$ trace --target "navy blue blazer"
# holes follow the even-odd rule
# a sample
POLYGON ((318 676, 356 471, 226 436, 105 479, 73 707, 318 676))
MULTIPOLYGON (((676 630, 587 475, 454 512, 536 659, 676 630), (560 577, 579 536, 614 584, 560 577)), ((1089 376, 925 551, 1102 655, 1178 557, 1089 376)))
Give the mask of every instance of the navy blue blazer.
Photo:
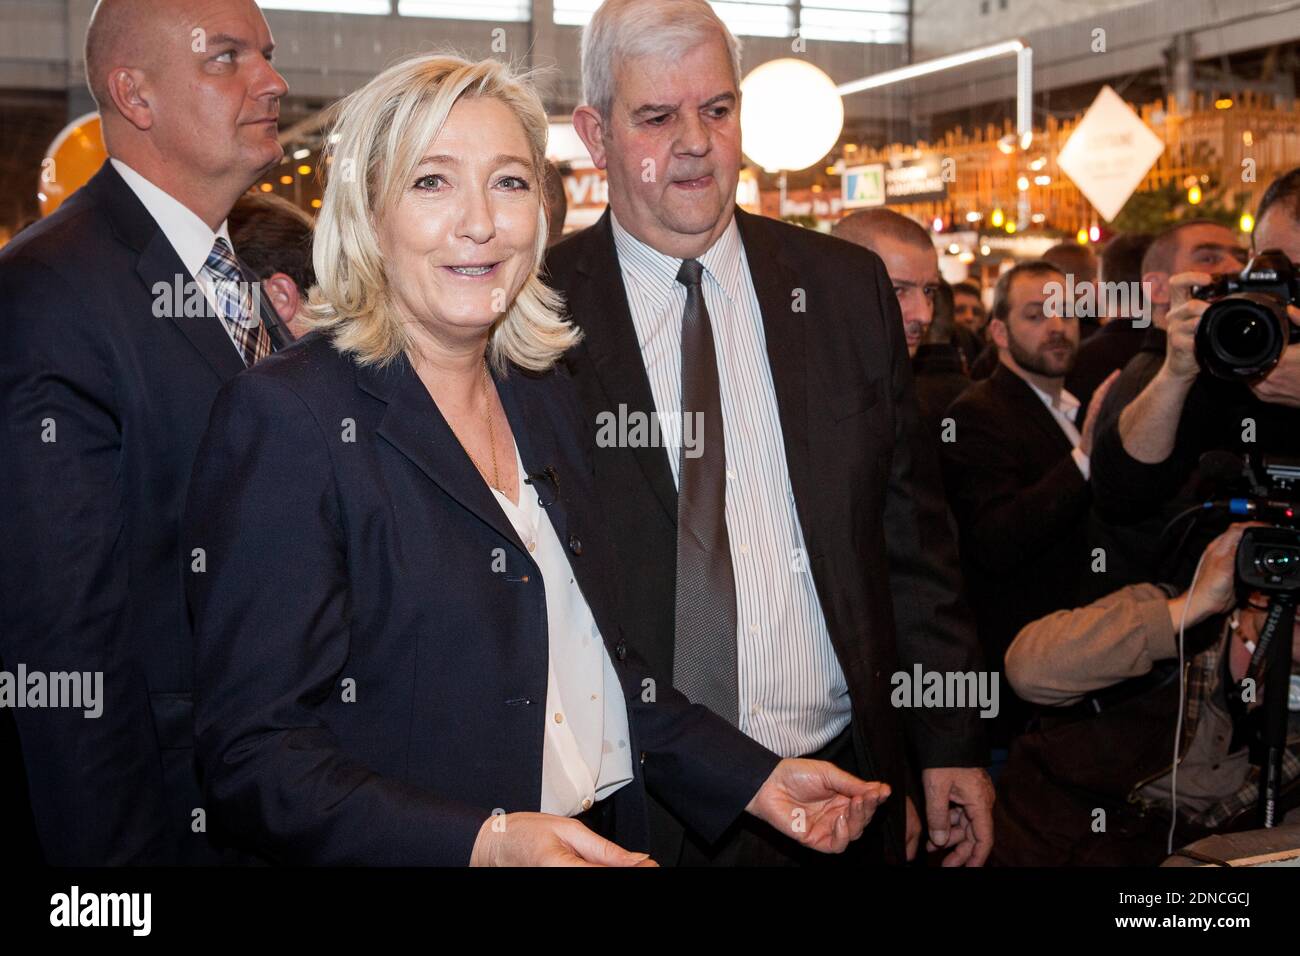
MULTIPOLYGON (((193 764, 190 700, 191 659, 186 627, 177 537, 183 496, 212 401, 221 385, 244 366, 218 318, 201 298, 202 314, 187 317, 159 307, 155 290, 191 280, 159 225, 108 161, 96 175, 53 214, 20 234, 0 252, 0 482, 4 497, 6 540, 0 551, 0 658, 8 670, 93 672, 103 674, 103 714, 88 720, 80 709, 15 709, 39 839, 47 862, 58 865, 212 862, 219 859, 201 823, 199 787, 193 764)), ((261 317, 277 346, 285 338, 266 296, 261 317)))
MULTIPOLYGON (((209 807, 246 848, 275 861, 329 864, 466 865, 482 822, 494 811, 538 811, 540 803, 548 653, 546 605, 541 573, 408 362, 401 357, 384 369, 359 366, 316 333, 233 379, 219 394, 194 467, 182 531, 186 549, 202 558, 186 578, 195 638, 195 742, 209 807)), ((526 469, 559 490, 547 511, 617 667, 628 707, 635 780, 615 793, 616 840, 629 849, 646 848, 645 785, 706 839, 715 839, 738 817, 779 759, 701 706, 691 704, 630 651, 622 632, 613 559, 594 493, 592 463, 573 388, 562 369, 538 376, 514 368, 496 383, 526 469)))

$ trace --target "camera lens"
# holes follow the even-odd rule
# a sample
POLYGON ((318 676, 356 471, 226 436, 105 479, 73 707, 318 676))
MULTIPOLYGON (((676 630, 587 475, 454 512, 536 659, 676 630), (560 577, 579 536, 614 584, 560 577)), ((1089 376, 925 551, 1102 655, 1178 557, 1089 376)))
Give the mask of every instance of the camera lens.
POLYGON ((1248 292, 1227 296, 1213 303, 1202 316, 1196 331, 1196 354, 1200 366, 1212 375, 1231 380, 1256 377, 1271 368, 1280 357, 1287 340, 1288 321, 1283 300, 1265 294, 1248 292))
POLYGON ((1225 319, 1220 333, 1219 342, 1224 354, 1241 363, 1252 363, 1265 353, 1271 340, 1267 326, 1257 315, 1243 311, 1242 313, 1234 314, 1225 319))
POLYGON ((1300 566, 1300 555, 1295 550, 1286 548, 1271 548, 1261 553, 1257 559, 1258 565, 1262 570, 1271 575, 1284 578, 1294 574, 1300 566))

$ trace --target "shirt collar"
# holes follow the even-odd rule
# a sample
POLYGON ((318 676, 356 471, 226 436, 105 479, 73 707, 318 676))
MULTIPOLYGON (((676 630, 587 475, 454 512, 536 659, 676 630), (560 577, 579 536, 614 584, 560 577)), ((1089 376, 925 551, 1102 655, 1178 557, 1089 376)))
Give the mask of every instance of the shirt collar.
POLYGON ((1072 421, 1074 421, 1081 404, 1078 398, 1063 387, 1060 391, 1059 398, 1055 399, 1047 392, 1041 389, 1027 378, 1022 378, 1049 409, 1062 413, 1072 421))
MULTIPOLYGON (((677 283, 676 278, 683 260, 660 252, 634 236, 621 225, 611 209, 610 214, 615 243, 621 264, 644 291, 654 297, 660 307, 665 306, 677 283)), ((743 246, 734 214, 722 235, 698 258, 706 273, 725 296, 733 303, 739 300, 742 287, 743 246)))
POLYGON ((185 267, 192 277, 197 277, 205 264, 217 238, 221 237, 231 244, 227 220, 214 232, 191 210, 178 200, 154 184, 122 161, 112 157, 111 163, 157 223, 185 267))

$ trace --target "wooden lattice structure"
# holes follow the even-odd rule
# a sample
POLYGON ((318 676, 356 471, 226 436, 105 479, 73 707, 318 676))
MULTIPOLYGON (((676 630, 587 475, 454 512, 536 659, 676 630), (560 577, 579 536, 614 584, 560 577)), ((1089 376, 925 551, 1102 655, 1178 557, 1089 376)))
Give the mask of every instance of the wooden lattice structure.
MULTIPOLYGON (((926 223, 939 216, 956 229, 966 228, 967 212, 983 212, 982 228, 988 229, 988 215, 1000 207, 1008 219, 1015 219, 1020 192, 1016 180, 1027 176, 1030 211, 1045 215, 1040 227, 1071 233, 1098 223, 1100 218, 1069 178, 1057 168, 1055 160, 1083 115, 1065 121, 1049 118, 1043 128, 1036 128, 1029 150, 1014 149, 1009 155, 999 148, 999 140, 1009 146, 1014 139, 1014 128, 1009 118, 1001 128, 991 124, 975 131, 952 130, 936 143, 894 144, 878 149, 859 149, 845 159, 851 163, 887 162, 891 156, 936 154, 955 160, 955 181, 948 183, 948 195, 943 201, 923 202, 893 207, 926 223), (1035 185, 1034 176, 1049 175, 1049 185, 1035 185), (1036 158, 1044 161, 1041 169, 1028 168, 1036 158)), ((1280 173, 1300 165, 1300 103, 1279 104, 1263 97, 1243 93, 1227 108, 1219 108, 1212 102, 1196 101, 1192 110, 1180 114, 1172 100, 1144 105, 1137 112, 1166 148, 1137 189, 1152 190, 1208 173, 1229 192, 1246 194, 1252 210, 1269 182, 1280 173), (1246 159, 1254 159, 1253 182, 1244 179, 1246 159)))

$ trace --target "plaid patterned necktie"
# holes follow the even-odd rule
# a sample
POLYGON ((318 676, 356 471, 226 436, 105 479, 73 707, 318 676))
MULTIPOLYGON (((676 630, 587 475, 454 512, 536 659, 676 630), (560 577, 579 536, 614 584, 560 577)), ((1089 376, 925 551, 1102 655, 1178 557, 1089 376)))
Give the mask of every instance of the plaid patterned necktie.
POLYGON ((246 281, 232 250, 225 238, 218 236, 203 268, 213 284, 218 313, 237 347, 246 366, 250 366, 270 353, 271 349, 270 337, 255 309, 251 283, 246 281))

